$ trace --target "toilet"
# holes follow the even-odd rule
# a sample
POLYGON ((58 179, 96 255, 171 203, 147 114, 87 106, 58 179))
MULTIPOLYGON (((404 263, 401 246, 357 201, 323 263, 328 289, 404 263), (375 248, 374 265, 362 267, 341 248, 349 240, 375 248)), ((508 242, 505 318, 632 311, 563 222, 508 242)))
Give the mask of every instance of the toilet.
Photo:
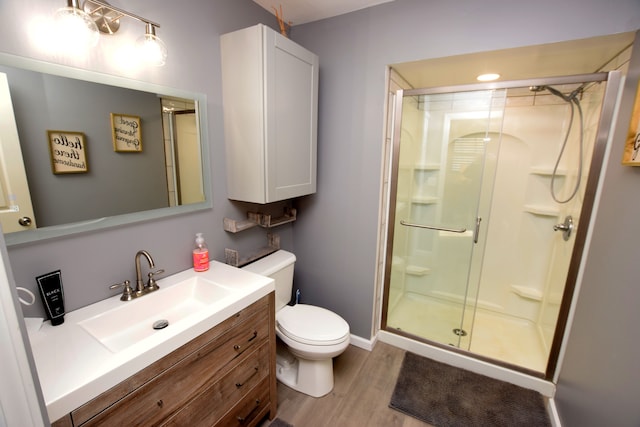
POLYGON ((242 268, 245 270, 272 278, 275 282, 275 301, 276 334, 279 339, 276 358, 276 376, 279 381, 295 390, 313 397, 321 397, 333 390, 333 358, 343 353, 350 343, 350 331, 348 323, 337 314, 321 307, 305 304, 288 305, 292 296, 294 263, 296 259, 294 254, 283 250, 279 250, 242 268))

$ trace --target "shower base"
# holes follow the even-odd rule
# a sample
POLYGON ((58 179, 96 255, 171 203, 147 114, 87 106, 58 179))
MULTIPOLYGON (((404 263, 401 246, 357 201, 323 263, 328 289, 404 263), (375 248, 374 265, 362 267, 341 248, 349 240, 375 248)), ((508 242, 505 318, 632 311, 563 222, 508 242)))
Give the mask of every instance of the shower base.
POLYGON ((545 372, 547 361, 547 354, 541 342, 535 324, 529 321, 478 308, 472 330, 465 328, 467 335, 462 337, 454 333, 454 329, 460 328, 461 306, 455 303, 414 294, 404 294, 397 302, 388 315, 387 322, 388 327, 444 344, 456 345, 473 353, 539 372, 545 372))

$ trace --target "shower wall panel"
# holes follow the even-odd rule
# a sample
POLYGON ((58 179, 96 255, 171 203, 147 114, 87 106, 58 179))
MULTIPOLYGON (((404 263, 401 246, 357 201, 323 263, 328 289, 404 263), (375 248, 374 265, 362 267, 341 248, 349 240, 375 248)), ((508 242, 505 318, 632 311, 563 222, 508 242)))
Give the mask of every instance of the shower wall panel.
MULTIPOLYGON (((537 323, 546 342, 552 338, 574 241, 565 242, 559 232, 552 231, 554 225, 563 222, 565 215, 579 216, 589 163, 585 160, 582 173, 583 177, 578 196, 568 204, 554 202, 550 190, 552 174, 568 128, 570 115, 567 103, 551 95, 537 95, 509 99, 506 110, 493 196, 486 248, 477 306, 493 309, 506 315, 525 319, 537 323)), ((575 121, 554 181, 558 199, 566 199, 576 183, 579 157, 579 125, 577 111, 575 121)), ((583 158, 590 159, 593 148, 594 134, 598 121, 601 96, 586 94, 582 100, 585 120, 584 145, 583 158)))

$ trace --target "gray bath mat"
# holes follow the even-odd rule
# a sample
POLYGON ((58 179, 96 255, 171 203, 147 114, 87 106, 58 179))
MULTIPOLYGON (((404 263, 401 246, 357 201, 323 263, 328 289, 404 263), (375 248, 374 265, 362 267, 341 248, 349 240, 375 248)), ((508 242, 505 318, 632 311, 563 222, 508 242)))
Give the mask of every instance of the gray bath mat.
POLYGON ((270 422, 269 427, 293 427, 292 425, 278 418, 275 418, 274 420, 270 422))
POLYGON ((447 365, 407 352, 405 356, 389 406, 406 414, 438 427, 470 427, 475 426, 510 427, 514 426, 547 427, 551 425, 544 405, 543 397, 537 392, 447 365))

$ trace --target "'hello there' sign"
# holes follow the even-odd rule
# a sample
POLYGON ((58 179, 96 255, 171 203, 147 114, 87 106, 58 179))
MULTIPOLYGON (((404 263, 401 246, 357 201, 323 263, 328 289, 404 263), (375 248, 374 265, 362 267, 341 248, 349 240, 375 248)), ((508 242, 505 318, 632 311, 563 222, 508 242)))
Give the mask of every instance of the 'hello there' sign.
POLYGON ((86 148, 85 135, 80 132, 49 130, 48 134, 52 171, 55 174, 78 173, 84 173, 88 171, 88 166, 86 158, 86 148))

